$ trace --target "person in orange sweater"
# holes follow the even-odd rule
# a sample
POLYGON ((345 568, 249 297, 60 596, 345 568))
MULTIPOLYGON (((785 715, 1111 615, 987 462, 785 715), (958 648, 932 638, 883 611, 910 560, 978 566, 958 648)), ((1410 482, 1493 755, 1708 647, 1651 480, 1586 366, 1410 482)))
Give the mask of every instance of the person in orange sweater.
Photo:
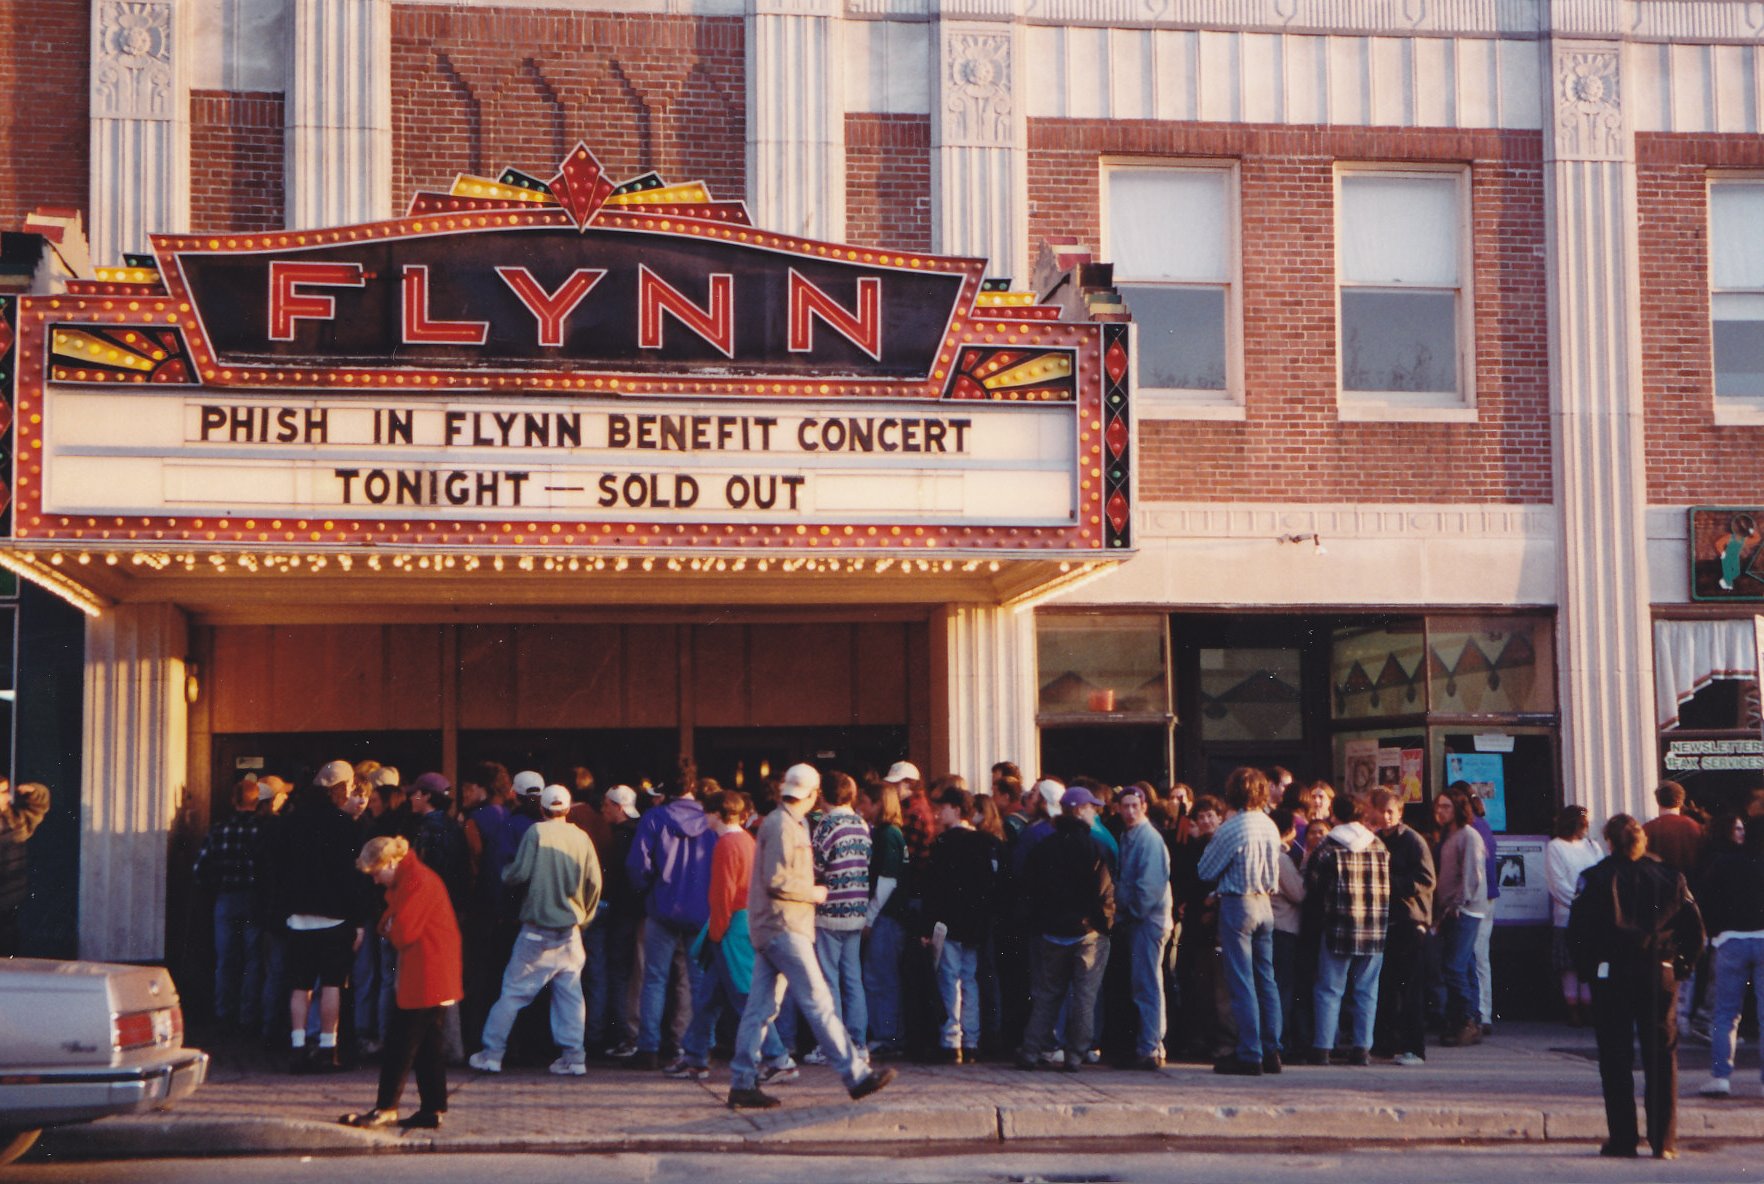
MULTIPOLYGON (((713 848, 709 889, 709 920, 693 944, 692 953, 704 968, 692 1000, 692 1020, 682 1040, 682 1055, 663 1070, 668 1077, 700 1081, 709 1078, 709 1054, 719 1014, 726 1006, 738 1017, 744 1012, 751 983, 754 956, 747 923, 747 902, 756 844, 743 827, 751 812, 751 801, 744 792, 724 791, 705 802, 717 840, 713 848)), ((790 1060, 774 1024, 768 1031, 762 1053, 768 1066, 784 1066, 790 1060)))
POLYGON ((448 1104, 443 1034, 444 1010, 463 996, 460 931, 443 881, 414 855, 403 836, 382 836, 369 840, 358 857, 356 867, 389 891, 379 931, 397 951, 396 1013, 384 1050, 376 1104, 372 1110, 344 1115, 339 1121, 354 1127, 377 1128, 396 1124, 406 1129, 438 1129, 448 1104), (406 1080, 414 1065, 421 1108, 401 1121, 396 1113, 406 1080))

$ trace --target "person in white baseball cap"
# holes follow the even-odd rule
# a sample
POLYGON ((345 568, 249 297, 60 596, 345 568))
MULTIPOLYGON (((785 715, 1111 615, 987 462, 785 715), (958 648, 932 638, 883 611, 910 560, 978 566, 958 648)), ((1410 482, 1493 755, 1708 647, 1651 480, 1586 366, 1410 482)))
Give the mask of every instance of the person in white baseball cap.
POLYGON ((903 793, 908 792, 910 788, 917 788, 922 781, 921 773, 917 766, 909 761, 902 760, 893 763, 882 780, 903 786, 903 793))
POLYGON ((814 882, 812 849, 804 819, 818 798, 821 776, 813 766, 798 763, 786 771, 779 789, 781 803, 760 826, 748 899, 749 928, 754 951, 751 988, 738 1031, 727 1103, 731 1108, 770 1109, 782 1103, 757 1087, 764 1036, 774 1023, 786 990, 802 1009, 829 1063, 838 1071, 852 1100, 862 1099, 885 1087, 896 1076, 893 1068, 871 1071, 867 1052, 854 1047, 836 1011, 815 951, 815 906, 827 898, 827 887, 814 882))
POLYGON ((544 819, 527 830, 502 875, 505 884, 528 885, 520 914, 522 926, 502 981, 501 993, 484 1026, 483 1048, 468 1060, 472 1068, 485 1072, 500 1072, 509 1034, 519 1011, 551 984, 551 1032, 562 1053, 549 1067, 552 1074, 579 1076, 586 1073, 585 1006, 580 975, 586 959, 580 929, 596 913, 602 889, 602 867, 586 833, 566 820, 572 796, 562 785, 543 786, 537 798, 544 819))

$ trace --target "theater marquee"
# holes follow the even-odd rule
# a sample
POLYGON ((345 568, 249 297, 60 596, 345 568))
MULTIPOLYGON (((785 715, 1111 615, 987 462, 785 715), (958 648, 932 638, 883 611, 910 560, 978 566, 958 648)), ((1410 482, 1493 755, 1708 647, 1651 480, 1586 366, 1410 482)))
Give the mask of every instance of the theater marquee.
POLYGON ((15 544, 361 547, 366 545, 708 553, 840 548, 843 552, 1107 557, 1130 548, 1127 326, 1058 320, 1061 310, 984 278, 984 261, 816 242, 752 228, 740 203, 714 201, 700 184, 668 185, 652 174, 615 186, 581 145, 548 181, 511 170, 494 179, 461 177, 449 194, 419 194, 403 219, 324 230, 154 237, 154 256, 19 307, 14 523, 15 544))

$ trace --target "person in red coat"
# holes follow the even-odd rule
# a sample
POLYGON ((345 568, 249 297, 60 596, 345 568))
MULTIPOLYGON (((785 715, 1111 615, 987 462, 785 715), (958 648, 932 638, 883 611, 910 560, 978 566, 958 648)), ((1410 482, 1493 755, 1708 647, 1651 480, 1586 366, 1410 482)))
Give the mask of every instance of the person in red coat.
POLYGON ((445 883, 412 853, 409 842, 401 836, 379 836, 367 842, 355 866, 389 891, 379 932, 397 949, 396 1013, 386 1040, 375 1109, 344 1115, 340 1121, 354 1127, 377 1128, 396 1124, 406 1129, 438 1129, 448 1099, 443 1038, 444 1009, 462 997, 461 938, 445 883), (397 1118, 397 1106, 414 1065, 421 1108, 402 1121, 397 1118))

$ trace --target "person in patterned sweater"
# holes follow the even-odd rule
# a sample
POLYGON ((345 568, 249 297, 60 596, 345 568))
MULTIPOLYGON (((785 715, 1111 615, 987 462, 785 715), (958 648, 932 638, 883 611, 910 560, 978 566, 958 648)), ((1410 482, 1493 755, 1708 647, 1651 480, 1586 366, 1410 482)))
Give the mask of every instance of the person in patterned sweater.
MULTIPOLYGON (((856 1048, 867 1047, 868 1019, 861 960, 861 948, 869 897, 870 827, 854 809, 859 787, 849 775, 837 772, 829 774, 826 798, 831 804, 813 833, 812 844, 815 879, 828 889, 827 899, 816 906, 815 927, 816 956, 833 997, 834 1007, 856 1048)), ((825 1053, 818 1049, 808 1057, 809 1063, 824 1063, 825 1053)))

